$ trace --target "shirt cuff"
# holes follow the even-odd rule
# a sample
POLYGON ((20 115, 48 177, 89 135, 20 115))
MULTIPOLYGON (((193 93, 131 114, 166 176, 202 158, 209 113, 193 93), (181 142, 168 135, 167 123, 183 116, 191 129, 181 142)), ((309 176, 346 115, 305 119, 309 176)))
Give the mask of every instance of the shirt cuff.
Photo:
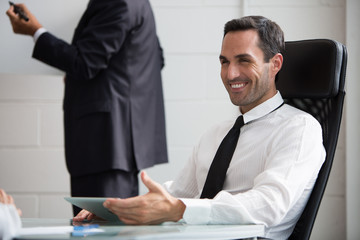
POLYGON ((184 203, 186 207, 185 211, 183 215, 183 220, 188 224, 207 224, 210 222, 211 204, 209 200, 205 199, 196 199, 180 198, 180 200, 184 203))
POLYGON ((38 29, 33 36, 33 37, 35 44, 38 39, 43 33, 47 32, 48 31, 44 28, 42 27, 38 29))

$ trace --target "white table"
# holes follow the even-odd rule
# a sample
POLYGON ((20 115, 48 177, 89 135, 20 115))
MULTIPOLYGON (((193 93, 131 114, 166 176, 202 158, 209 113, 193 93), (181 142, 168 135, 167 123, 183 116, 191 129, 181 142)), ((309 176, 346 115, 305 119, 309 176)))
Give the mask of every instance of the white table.
MULTIPOLYGON (((113 223, 95 221, 90 224, 99 224, 99 228, 102 232, 86 236, 86 239, 92 238, 101 239, 152 239, 166 239, 168 240, 185 239, 258 239, 255 237, 264 235, 264 226, 260 225, 189 225, 177 223, 165 223, 160 225, 142 226, 117 225, 113 223)), ((55 219, 26 218, 22 219, 23 227, 23 234, 14 239, 30 239, 82 239, 82 237, 72 236, 73 222, 68 219, 55 219)))

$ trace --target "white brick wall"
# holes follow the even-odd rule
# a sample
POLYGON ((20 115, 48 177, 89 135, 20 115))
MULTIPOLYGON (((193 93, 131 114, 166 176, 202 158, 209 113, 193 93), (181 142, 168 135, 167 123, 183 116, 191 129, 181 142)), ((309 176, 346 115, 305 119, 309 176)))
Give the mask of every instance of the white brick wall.
MULTIPOLYGON (((157 23, 159 37, 164 49, 166 65, 163 72, 163 81, 165 100, 167 131, 170 163, 148 169, 150 176, 160 182, 171 179, 185 163, 194 145, 205 130, 215 123, 234 116, 237 110, 230 102, 220 80, 218 57, 221 45, 223 26, 226 21, 249 14, 264 15, 274 20, 283 28, 287 40, 294 40, 310 38, 331 38, 345 43, 345 29, 346 0, 307 0, 303 1, 287 0, 151 0, 157 23)), ((63 147, 62 112, 63 78, 61 73, 30 58, 33 44, 31 38, 13 35, 6 16, 0 15, 0 33, 4 44, 0 44, 0 125, 0 187, 13 194, 17 203, 22 209, 25 217, 71 217, 71 207, 62 198, 69 195, 69 178, 65 165, 63 147)), ((342 129, 331 177, 313 232, 312 239, 344 239, 346 234, 345 214, 345 137, 342 129)), ((67 0, 55 1, 23 0, 50 31, 69 40, 77 21, 88 0, 71 1, 67 0), (56 6, 56 12, 40 11, 50 4, 56 6)), ((0 3, 0 9, 7 9, 7 1, 0 3)), ((141 185, 142 194, 147 190, 141 185)))
POLYGON ((61 76, 47 75, 35 75, 1 74, 0 81, 0 186, 13 194, 18 205, 23 211, 23 217, 40 217, 44 216, 63 217, 71 217, 70 207, 63 201, 63 196, 69 195, 69 178, 65 166, 63 148, 62 115, 62 100, 63 84, 61 76), (51 213, 55 211, 59 211, 56 215, 51 213))

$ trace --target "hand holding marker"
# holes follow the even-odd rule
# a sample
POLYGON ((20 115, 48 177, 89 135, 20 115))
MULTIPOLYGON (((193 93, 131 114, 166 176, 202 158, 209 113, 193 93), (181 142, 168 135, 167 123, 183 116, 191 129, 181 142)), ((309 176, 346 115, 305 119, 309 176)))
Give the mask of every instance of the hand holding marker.
POLYGON ((9 4, 14 7, 14 13, 18 14, 20 17, 21 18, 25 20, 25 21, 29 21, 29 19, 20 7, 16 6, 13 2, 9 1, 9 4))

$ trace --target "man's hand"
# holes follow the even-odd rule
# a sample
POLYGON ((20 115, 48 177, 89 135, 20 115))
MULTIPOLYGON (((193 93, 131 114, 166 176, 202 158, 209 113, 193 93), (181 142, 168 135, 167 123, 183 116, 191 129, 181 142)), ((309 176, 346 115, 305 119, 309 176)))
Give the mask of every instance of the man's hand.
POLYGON ((35 16, 31 14, 31 13, 24 4, 16 4, 16 6, 20 8, 28 17, 30 21, 25 21, 24 19, 20 18, 20 16, 14 12, 14 6, 10 6, 6 13, 8 16, 12 25, 12 26, 14 33, 22 34, 27 35, 33 36, 38 29, 42 27, 42 26, 38 21, 35 16))
POLYGON ((98 219, 95 217, 97 216, 92 213, 84 209, 80 211, 73 219, 74 222, 80 222, 85 220, 89 220, 98 219))
POLYGON ((120 220, 126 224, 138 225, 143 224, 159 224, 168 221, 177 221, 182 218, 186 207, 182 201, 170 195, 162 186, 151 179, 148 176, 145 172, 141 172, 141 177, 142 181, 148 189, 148 193, 144 195, 126 199, 107 199, 104 203, 104 207, 108 208, 112 212, 117 215, 120 220))

